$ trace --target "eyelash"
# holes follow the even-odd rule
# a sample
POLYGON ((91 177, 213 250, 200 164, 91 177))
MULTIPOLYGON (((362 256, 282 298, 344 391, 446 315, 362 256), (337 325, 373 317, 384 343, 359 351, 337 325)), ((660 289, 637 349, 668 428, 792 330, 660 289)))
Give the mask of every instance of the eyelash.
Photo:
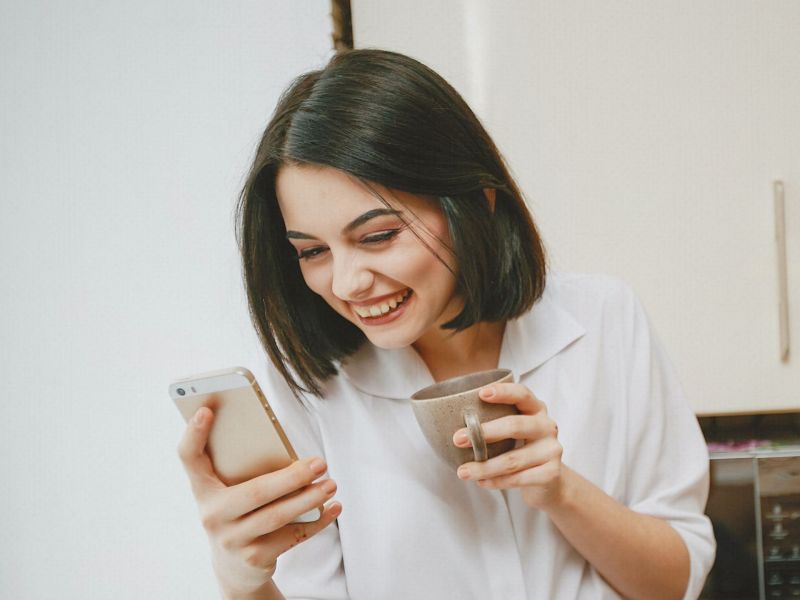
MULTIPOLYGON (((361 240, 361 244, 377 244, 391 240, 399 234, 402 229, 392 229, 387 231, 367 236, 361 240)), ((306 260, 315 258, 325 251, 324 247, 318 246, 305 249, 299 252, 297 256, 298 260, 306 260)))

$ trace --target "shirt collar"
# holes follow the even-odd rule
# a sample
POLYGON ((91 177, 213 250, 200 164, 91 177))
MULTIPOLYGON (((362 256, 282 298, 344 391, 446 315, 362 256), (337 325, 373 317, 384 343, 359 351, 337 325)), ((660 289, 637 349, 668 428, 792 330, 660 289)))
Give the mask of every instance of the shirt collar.
MULTIPOLYGON (((555 302, 548 286, 543 295, 529 311, 518 318, 506 323, 498 367, 512 369, 516 380, 544 363, 584 335, 585 329, 570 313, 555 302)), ((435 383, 427 367, 413 348, 381 349, 367 342, 339 366, 345 377, 359 390, 373 396, 401 400, 408 399, 415 391, 435 383)))

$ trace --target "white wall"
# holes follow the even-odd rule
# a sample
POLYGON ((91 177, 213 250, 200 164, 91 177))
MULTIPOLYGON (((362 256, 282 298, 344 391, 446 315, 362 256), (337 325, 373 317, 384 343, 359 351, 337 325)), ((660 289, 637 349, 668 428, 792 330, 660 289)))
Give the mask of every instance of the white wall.
POLYGON ((253 341, 241 288, 232 217, 236 197, 258 138, 281 91, 294 75, 325 63, 331 43, 327 0, 201 3, 186 0, 130 2, 32 1, 0 3, 0 342, 0 479, 0 598, 216 598, 203 532, 175 449, 184 425, 166 393, 167 382, 178 375, 242 363, 250 355, 253 341))

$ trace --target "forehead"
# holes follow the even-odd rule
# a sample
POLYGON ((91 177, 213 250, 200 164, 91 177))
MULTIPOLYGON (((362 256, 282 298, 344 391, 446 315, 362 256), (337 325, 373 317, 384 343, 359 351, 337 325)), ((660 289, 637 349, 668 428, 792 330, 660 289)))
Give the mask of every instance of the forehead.
MULTIPOLYGON (((363 208, 369 209, 382 204, 363 183, 346 173, 332 168, 309 165, 286 165, 279 169, 276 179, 276 193, 281 211, 286 221, 298 219, 305 220, 314 216, 311 211, 328 215, 346 213, 363 208)), ((380 190, 385 199, 385 194, 380 190)))
POLYGON ((425 197, 386 188, 374 183, 368 185, 350 174, 328 167, 312 165, 284 165, 279 169, 275 183, 277 199, 287 228, 308 231, 309 227, 337 227, 372 209, 390 207, 405 212, 410 221, 429 218, 440 210, 431 197, 425 197))

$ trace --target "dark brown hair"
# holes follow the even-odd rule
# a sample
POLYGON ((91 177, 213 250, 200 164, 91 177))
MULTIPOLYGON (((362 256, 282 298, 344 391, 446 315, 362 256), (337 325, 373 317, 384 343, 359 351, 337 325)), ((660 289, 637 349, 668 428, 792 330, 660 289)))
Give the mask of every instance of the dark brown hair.
POLYGON ((372 49, 346 51, 335 55, 323 69, 301 75, 284 91, 260 142, 237 208, 237 236, 242 254, 243 274, 252 320, 264 348, 293 391, 320 394, 324 380, 337 373, 336 363, 354 352, 365 340, 363 333, 305 285, 294 248, 289 244, 274 188, 277 172, 284 163, 322 165, 344 171, 367 183, 374 182, 391 189, 435 197, 448 222, 456 264, 456 292, 464 299, 464 310, 442 327, 459 332, 481 321, 501 321, 517 317, 532 307, 544 290, 546 271, 544 248, 527 207, 496 146, 466 103, 446 81, 420 62, 397 53, 372 49), (484 194, 484 188, 495 189, 496 199, 493 210, 484 194))

